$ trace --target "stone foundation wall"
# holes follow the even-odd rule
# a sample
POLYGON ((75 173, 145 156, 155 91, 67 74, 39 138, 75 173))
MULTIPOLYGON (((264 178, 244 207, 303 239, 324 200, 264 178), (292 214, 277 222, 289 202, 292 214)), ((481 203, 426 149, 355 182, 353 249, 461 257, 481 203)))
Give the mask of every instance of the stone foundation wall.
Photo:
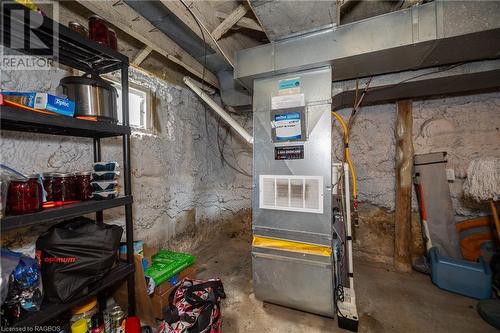
MULTIPOLYGON (((449 154, 447 167, 454 170, 456 179, 449 184, 457 221, 489 213, 487 206, 467 201, 464 197, 462 188, 468 165, 472 159, 489 156, 500 157, 500 92, 413 101, 413 137, 415 154, 445 151, 449 154)), ((395 111, 395 104, 385 104, 365 107, 360 110, 352 130, 350 144, 352 159, 357 171, 359 197, 360 203, 360 226, 356 233, 355 249, 361 254, 380 261, 392 261, 394 233, 395 182, 394 167, 395 141, 394 137, 395 111)), ((414 211, 412 233, 413 237, 412 246, 415 255, 423 252, 423 247, 418 220, 417 205, 413 193, 413 203, 414 211)), ((341 157, 340 128, 334 123, 334 155, 341 157)), ((345 109, 339 111, 346 120, 351 111, 345 109)))
MULTIPOLYGON (((213 111, 200 102, 199 98, 188 88, 181 84, 167 83, 143 72, 130 69, 130 81, 151 89, 154 102, 154 129, 146 131, 134 130, 131 139, 132 186, 134 198, 133 206, 135 239, 141 239, 157 246, 165 245, 172 239, 202 222, 208 224, 231 217, 250 207, 251 189, 251 178, 235 171, 222 162, 219 148, 223 150, 225 159, 247 172, 251 172, 251 148, 230 132, 224 124, 220 124, 213 111), (220 138, 217 145, 217 134, 220 138)), ((93 160, 91 139, 10 132, 4 131, 0 145, 1 162, 27 174, 36 172, 57 171, 61 172, 91 169, 93 160)), ((1 88, 6 90, 54 92, 60 79, 69 73, 60 69, 45 71, 28 71, 2 72, 1 88)), ((102 140, 103 160, 115 160, 122 164, 122 148, 121 137, 102 140)), ((28 231, 15 231, 3 237, 4 245, 31 242, 46 226, 28 231)), ((119 224, 124 224, 124 208, 117 208, 105 211, 105 220, 119 224)), ((241 124, 252 125, 244 114, 236 117, 241 124)), ((123 174, 120 181, 123 185, 123 174)))

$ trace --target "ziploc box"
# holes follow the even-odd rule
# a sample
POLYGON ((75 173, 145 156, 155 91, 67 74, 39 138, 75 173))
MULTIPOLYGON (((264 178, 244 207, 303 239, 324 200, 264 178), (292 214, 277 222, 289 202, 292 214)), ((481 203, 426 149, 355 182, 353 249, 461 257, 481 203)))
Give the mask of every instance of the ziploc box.
POLYGON ((72 117, 74 116, 75 108, 75 102, 69 99, 65 98, 61 98, 47 93, 27 92, 7 92, 3 91, 1 93, 4 95, 4 99, 33 108, 38 109, 50 111, 59 114, 72 117))

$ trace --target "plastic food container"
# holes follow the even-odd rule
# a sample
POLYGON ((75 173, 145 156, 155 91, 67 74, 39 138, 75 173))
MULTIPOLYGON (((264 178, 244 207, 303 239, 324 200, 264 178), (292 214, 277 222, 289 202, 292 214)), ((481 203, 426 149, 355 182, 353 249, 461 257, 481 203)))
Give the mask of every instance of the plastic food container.
POLYGON ((94 200, 102 200, 113 199, 119 196, 119 192, 115 190, 113 191, 108 191, 98 192, 94 192, 92 196, 94 200))
POLYGON ((94 171, 98 172, 109 171, 118 171, 119 167, 119 166, 118 162, 112 161, 108 162, 97 162, 93 164, 94 171))
POLYGON ((101 181, 93 182, 91 183, 93 191, 97 192, 108 191, 114 191, 116 188, 118 184, 118 181, 114 180, 112 181, 101 181))
POLYGON ((104 171, 100 172, 94 172, 92 175, 93 182, 94 181, 108 181, 115 180, 119 178, 120 172, 118 171, 104 171))

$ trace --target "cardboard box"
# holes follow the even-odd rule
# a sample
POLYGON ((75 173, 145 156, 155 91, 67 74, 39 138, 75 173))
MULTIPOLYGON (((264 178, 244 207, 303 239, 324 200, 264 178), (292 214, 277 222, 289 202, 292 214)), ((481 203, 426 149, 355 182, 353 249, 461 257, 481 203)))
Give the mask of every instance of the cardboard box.
MULTIPOLYGON (((135 254, 135 275, 136 315, 144 322, 151 326, 156 326, 156 321, 162 319, 163 313, 163 309, 168 306, 168 302, 169 296, 175 287, 172 283, 175 279, 169 279, 155 288, 155 292, 151 295, 148 295, 147 287, 142 266, 142 258, 135 254)), ((123 282, 114 294, 114 298, 125 311, 128 307, 127 286, 126 282, 123 282)), ((193 265, 177 274, 177 282, 181 281, 184 277, 196 278, 196 267, 193 265)), ((151 263, 151 257, 158 250, 144 245, 144 256, 151 263)))
POLYGON ((60 97, 45 93, 29 92, 2 92, 4 100, 12 101, 26 106, 31 108, 50 111, 59 114, 72 117, 74 116, 75 108, 75 102, 66 98, 60 98, 60 97))
POLYGON ((196 272, 195 265, 191 265, 171 278, 157 286, 156 286, 154 294, 159 296, 163 295, 179 282, 186 277, 195 278, 196 274, 196 272))

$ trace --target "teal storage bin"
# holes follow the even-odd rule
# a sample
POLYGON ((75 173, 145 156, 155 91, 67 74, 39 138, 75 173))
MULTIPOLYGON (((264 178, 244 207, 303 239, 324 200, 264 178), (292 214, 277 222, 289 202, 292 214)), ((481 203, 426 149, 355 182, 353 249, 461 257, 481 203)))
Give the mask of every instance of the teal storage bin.
POLYGON ((449 291, 477 299, 486 299, 491 298, 492 292, 492 273, 488 264, 481 258, 479 262, 473 262, 446 257, 440 255, 438 248, 434 247, 429 250, 429 257, 431 265, 431 270, 432 282, 440 288, 449 291))

